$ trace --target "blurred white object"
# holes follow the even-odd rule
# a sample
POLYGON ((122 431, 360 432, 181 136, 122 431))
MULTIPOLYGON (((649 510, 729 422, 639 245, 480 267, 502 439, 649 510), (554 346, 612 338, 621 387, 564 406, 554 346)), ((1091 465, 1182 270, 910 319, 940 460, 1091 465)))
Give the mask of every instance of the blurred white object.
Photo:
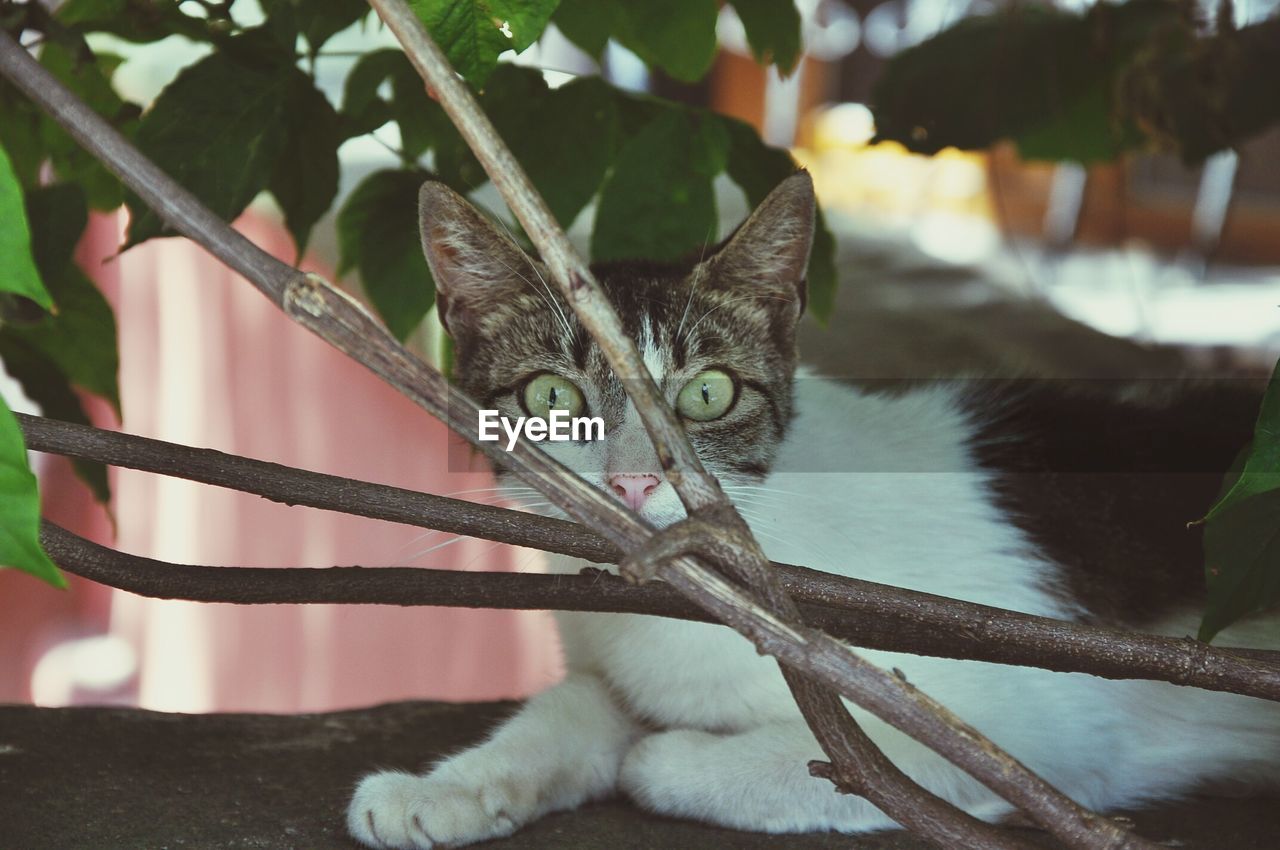
POLYGON ((990 220, 977 216, 939 210, 924 213, 917 218, 910 231, 912 241, 919 250, 939 260, 958 265, 966 265, 978 263, 986 258, 1000 246, 1000 233, 990 220))
POLYGON ((131 688, 138 669, 137 658, 132 646, 121 637, 113 635, 97 635, 62 641, 46 651, 37 663, 32 676, 31 689, 34 704, 44 706, 61 706, 77 704, 132 704, 131 688))

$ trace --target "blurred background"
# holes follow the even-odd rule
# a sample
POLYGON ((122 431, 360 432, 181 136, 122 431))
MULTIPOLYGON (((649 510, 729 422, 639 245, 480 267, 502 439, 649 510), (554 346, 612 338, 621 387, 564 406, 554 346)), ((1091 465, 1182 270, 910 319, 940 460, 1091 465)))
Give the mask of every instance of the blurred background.
MULTIPOLYGON (((806 58, 788 79, 753 62, 734 9, 723 7, 718 24, 719 52, 711 74, 694 86, 664 78, 616 43, 596 62, 553 29, 512 62, 539 68, 552 86, 584 74, 743 118, 810 170, 837 244, 839 287, 827 327, 806 319, 801 354, 826 372, 852 378, 921 377, 969 372, 1116 379, 1171 377, 1199 371, 1244 376, 1268 375, 1280 347, 1280 130, 1271 130, 1194 168, 1166 155, 1138 154, 1091 167, 1023 161, 1011 146, 921 157, 892 142, 872 145, 871 88, 889 59, 966 16, 988 14, 995 4, 960 0, 800 0, 806 58)), ((7 569, 0 572, 0 700, 60 705, 112 703, 175 711, 318 711, 408 698, 485 699, 526 695, 555 680, 561 668, 548 614, 324 606, 227 606, 147 600, 76 579, 62 595, 7 569)), ((312 469, 486 502, 497 501, 487 471, 449 471, 445 429, 288 320, 200 249, 180 239, 155 240, 116 256, 125 224, 122 214, 96 214, 77 257, 112 302, 120 328, 122 424, 105 404, 86 401, 98 425, 312 469)), ((178 562, 251 566, 411 565, 461 569, 538 570, 538 553, 268 502, 255 497, 124 470, 112 470, 113 510, 96 505, 61 458, 38 457, 47 516, 71 530, 129 552, 178 562)), ((126 59, 113 79, 126 98, 145 104, 204 48, 176 37, 144 47, 94 36, 126 59)), ((335 103, 356 54, 395 40, 372 22, 338 34, 317 62, 318 82, 335 103)), ((395 124, 342 147, 342 194, 375 170, 397 164, 395 124)), ((286 260, 294 258, 278 209, 263 195, 236 225, 286 260)), ((303 265, 333 278, 339 249, 331 215, 314 235, 303 265)), ((748 212, 743 194, 723 177, 717 187, 724 234, 748 212)), ((1240 25, 1274 14, 1280 2, 1236 2, 1232 14, 1240 25)), ((440 328, 428 320, 410 341, 425 357, 439 356, 440 328)), ((14 409, 39 412, 10 381, 2 389, 14 409)), ((585 247, 593 208, 586 208, 570 232, 585 247)), ((236 3, 236 17, 254 15, 253 3, 236 3)), ((490 186, 477 200, 501 208, 490 186)))

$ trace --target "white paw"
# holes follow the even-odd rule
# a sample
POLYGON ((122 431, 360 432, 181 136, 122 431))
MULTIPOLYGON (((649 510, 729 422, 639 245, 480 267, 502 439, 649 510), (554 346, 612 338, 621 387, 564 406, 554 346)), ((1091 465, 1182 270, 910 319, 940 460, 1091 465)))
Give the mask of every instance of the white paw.
POLYGON ((398 772, 384 772, 367 776, 359 783, 348 810, 348 828, 352 836, 367 846, 381 850, 429 850, 442 847, 453 847, 511 834, 518 826, 509 789, 501 785, 466 785, 398 772))
POLYGON ((648 735, 637 742, 625 756, 619 775, 619 788, 636 803, 651 810, 682 813, 682 807, 671 798, 680 796, 680 790, 686 786, 698 786, 702 766, 698 763, 699 743, 714 738, 711 734, 693 730, 673 730, 648 735))

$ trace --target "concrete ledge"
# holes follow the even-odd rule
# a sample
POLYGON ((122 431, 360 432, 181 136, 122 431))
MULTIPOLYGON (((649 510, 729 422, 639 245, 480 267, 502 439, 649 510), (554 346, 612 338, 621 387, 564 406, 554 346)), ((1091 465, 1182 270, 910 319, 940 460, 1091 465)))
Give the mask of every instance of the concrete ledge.
MULTIPOLYGON (((0 848, 23 850, 354 850, 343 829, 342 814, 355 778, 375 767, 417 769, 429 760, 473 742, 515 707, 512 703, 452 704, 414 702, 319 715, 182 715, 109 708, 41 709, 24 706, 0 706, 0 848)), ((808 850, 925 850, 925 844, 898 833, 856 838, 838 835, 762 836, 652 817, 620 801, 543 819, 510 839, 477 846, 506 850, 533 848, 724 848, 808 850)), ((1280 840, 1280 799, 1200 799, 1131 815, 1143 834, 1184 850, 1275 850, 1280 840)), ((1042 834, 1027 829, 1027 835, 1052 848, 1042 834)))

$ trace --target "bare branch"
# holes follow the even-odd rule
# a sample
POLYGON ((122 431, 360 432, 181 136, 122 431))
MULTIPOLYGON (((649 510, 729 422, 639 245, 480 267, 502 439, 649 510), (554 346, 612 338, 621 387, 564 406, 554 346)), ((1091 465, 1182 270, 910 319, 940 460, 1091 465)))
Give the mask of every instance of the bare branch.
POLYGON ((52 559, 68 573, 149 598, 240 604, 355 604, 584 611, 647 614, 708 622, 714 618, 667 586, 657 583, 638 588, 604 572, 572 576, 511 572, 477 572, 404 567, 244 567, 177 564, 128 554, 95 544, 46 520, 41 523, 41 542, 52 559))
POLYGON ((28 449, 172 476, 254 494, 280 503, 307 506, 565 554, 598 563, 614 563, 620 558, 620 549, 578 523, 473 502, 293 468, 274 463, 76 424, 16 413, 28 449))

